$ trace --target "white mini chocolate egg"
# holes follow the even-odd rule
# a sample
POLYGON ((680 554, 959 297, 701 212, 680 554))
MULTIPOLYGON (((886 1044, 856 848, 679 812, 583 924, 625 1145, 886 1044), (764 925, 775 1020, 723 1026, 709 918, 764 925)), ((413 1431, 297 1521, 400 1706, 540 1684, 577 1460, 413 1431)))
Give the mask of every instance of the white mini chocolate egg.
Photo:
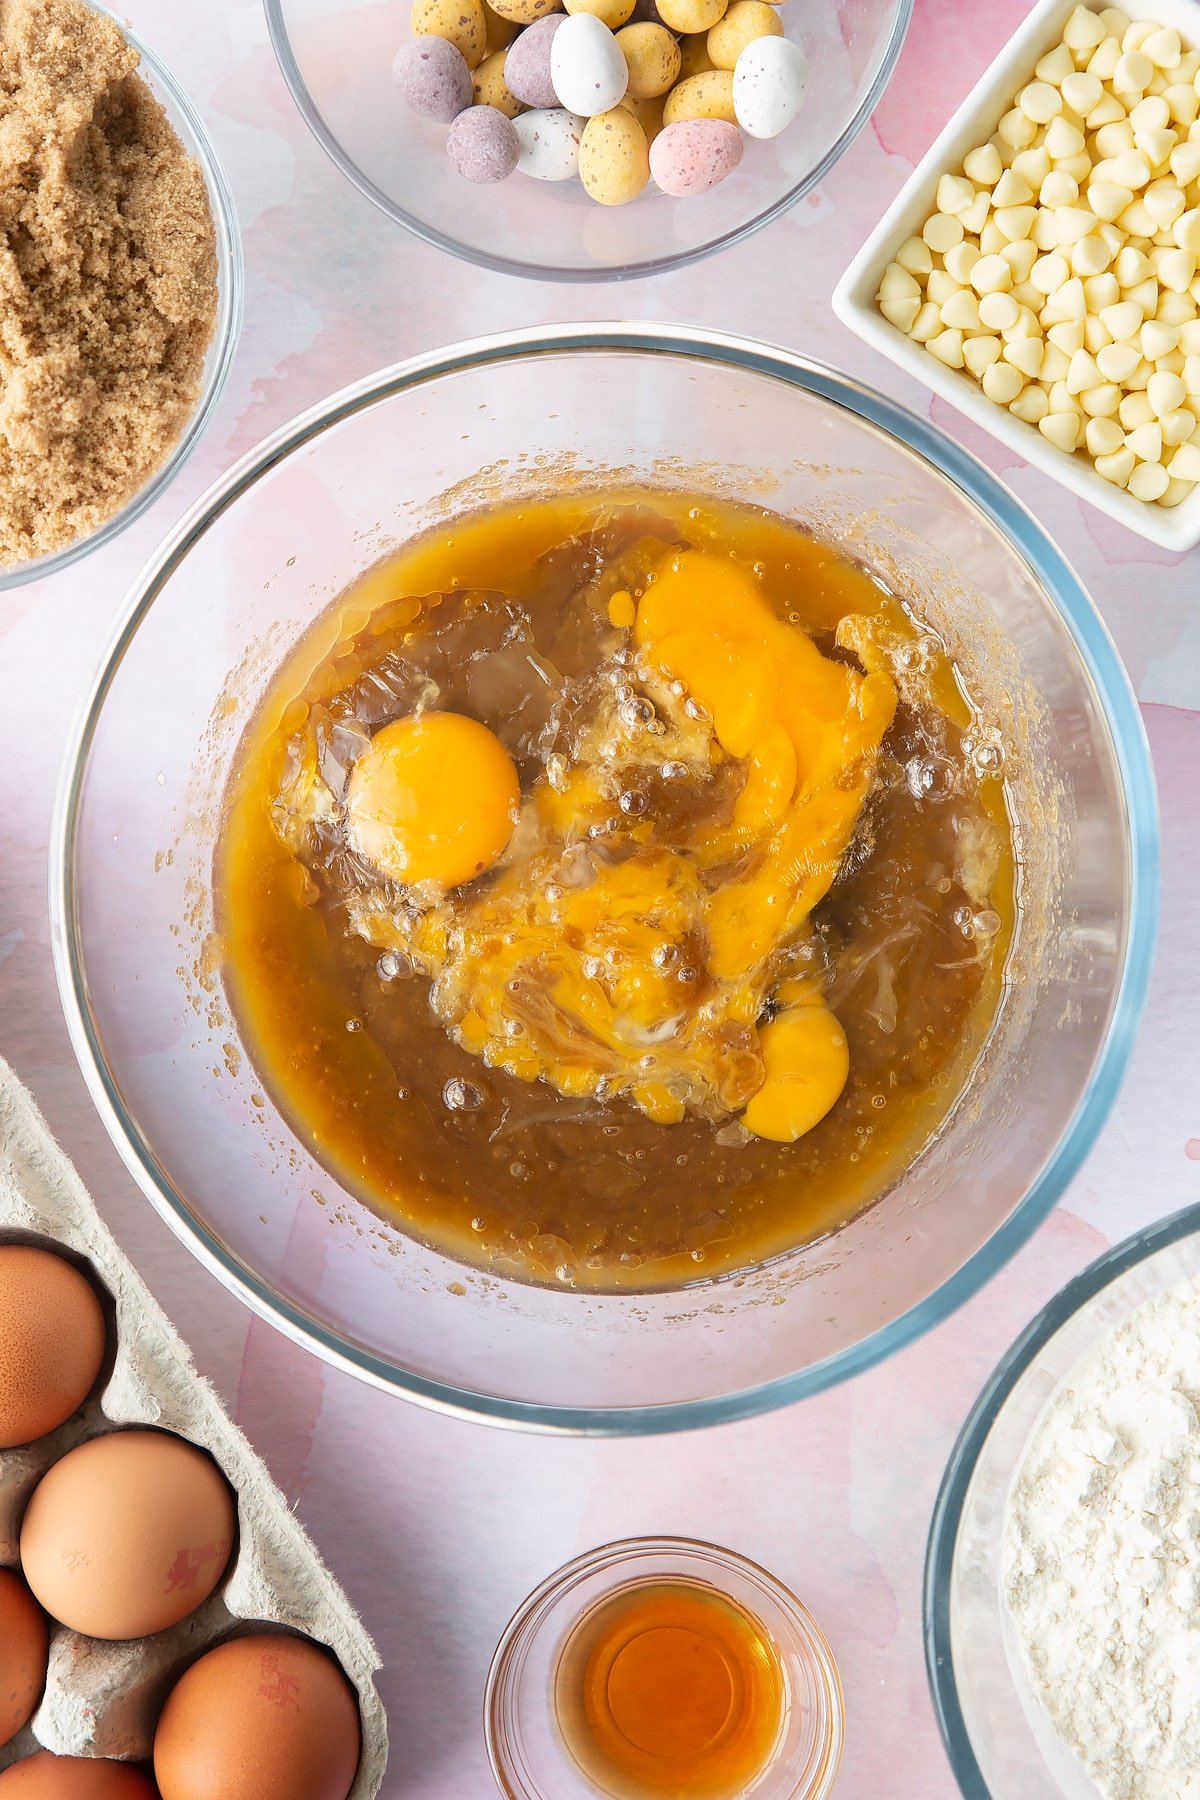
POLYGON ((580 140, 586 120, 561 108, 533 110, 522 114, 513 122, 520 145, 517 167, 519 172, 542 181, 559 181, 572 178, 578 171, 580 140))
POLYGON ((738 57, 733 77, 733 105, 738 123, 749 136, 762 139, 774 138, 784 131, 796 117, 804 100, 809 78, 808 58, 801 46, 784 37, 763 36, 747 44, 738 57))
POLYGON ((628 65, 612 31, 591 13, 577 13, 567 17, 553 38, 550 54, 551 80, 560 104, 570 112, 585 118, 609 111, 617 106, 625 95, 629 77, 628 65))

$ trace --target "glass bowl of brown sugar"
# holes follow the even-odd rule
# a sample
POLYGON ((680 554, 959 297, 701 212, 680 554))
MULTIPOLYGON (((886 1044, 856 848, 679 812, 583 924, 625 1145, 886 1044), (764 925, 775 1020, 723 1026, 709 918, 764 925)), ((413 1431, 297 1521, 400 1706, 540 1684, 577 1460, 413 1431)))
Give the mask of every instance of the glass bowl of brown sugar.
POLYGON ((53 574, 106 543, 148 508, 172 481, 212 417, 232 362, 243 309, 242 255, 231 193, 195 107, 166 67, 126 26, 93 0, 38 0, 37 4, 5 9, 0 25, 0 53, 11 154, 0 150, 0 184, 10 225, 0 238, 7 251, 0 277, 3 347, 0 357, 0 590, 53 574), (88 156, 62 154, 81 119, 87 120, 88 156))

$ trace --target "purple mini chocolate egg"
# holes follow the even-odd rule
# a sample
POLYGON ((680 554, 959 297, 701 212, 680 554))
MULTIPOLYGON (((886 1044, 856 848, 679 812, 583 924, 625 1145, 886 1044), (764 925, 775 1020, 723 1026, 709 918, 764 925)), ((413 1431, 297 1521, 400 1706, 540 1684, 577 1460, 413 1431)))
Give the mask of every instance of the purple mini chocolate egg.
POLYGON ((437 36, 421 35, 403 47, 397 55, 393 71, 395 79, 409 107, 423 116, 445 123, 451 121, 471 105, 473 95, 471 73, 464 57, 454 44, 437 36))
POLYGON ((551 46, 555 35, 565 19, 565 14, 558 13, 538 20, 519 34, 507 51, 504 67, 505 82, 515 98, 536 109, 555 108, 558 104, 551 77, 551 46))
POLYGON ((656 137, 650 147, 650 167, 652 178, 663 192, 674 197, 688 197, 708 190, 724 179, 740 164, 744 151, 744 140, 738 127, 722 120, 694 119, 670 124, 656 137))
POLYGON ((447 151, 452 164, 459 175, 472 183, 487 184, 504 181, 516 168, 520 150, 520 141, 513 123, 496 108, 480 105, 461 112, 452 122, 447 137, 447 151))

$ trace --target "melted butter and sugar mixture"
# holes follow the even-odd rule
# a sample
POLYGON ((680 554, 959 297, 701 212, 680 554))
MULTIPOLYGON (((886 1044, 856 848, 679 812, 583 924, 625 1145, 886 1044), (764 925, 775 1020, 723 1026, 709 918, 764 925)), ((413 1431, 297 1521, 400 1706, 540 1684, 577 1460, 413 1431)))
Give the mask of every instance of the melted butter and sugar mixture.
POLYGON ((457 521, 372 570, 311 631, 278 675, 247 734, 231 786, 217 864, 218 921, 230 997, 261 1078, 312 1153, 375 1208, 450 1253, 522 1277, 596 1287, 671 1285, 749 1266, 829 1231, 879 1196, 914 1161, 960 1092, 997 1013, 1015 920, 1015 873, 998 738, 934 634, 863 572, 777 515, 696 497, 636 493, 528 502, 457 521))

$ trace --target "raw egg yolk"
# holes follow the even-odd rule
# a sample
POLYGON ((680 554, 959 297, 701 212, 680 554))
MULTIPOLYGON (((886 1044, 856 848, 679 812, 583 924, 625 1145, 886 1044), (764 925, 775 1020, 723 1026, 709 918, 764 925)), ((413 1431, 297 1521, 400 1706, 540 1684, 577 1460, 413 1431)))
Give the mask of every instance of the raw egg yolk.
POLYGON ((520 801, 519 779, 513 761, 495 734, 476 720, 452 712, 433 712, 397 720, 378 731, 352 770, 347 793, 348 835, 352 848, 389 879, 406 884, 431 882, 450 889, 466 883, 495 865, 510 840, 520 801))
POLYGON ((759 1047, 765 1070, 765 1080, 742 1113, 742 1124, 756 1136, 789 1144, 810 1131, 831 1109, 844 1088, 849 1072, 849 1051, 845 1033, 831 1011, 820 1002, 787 1009, 759 1029, 759 1047))

